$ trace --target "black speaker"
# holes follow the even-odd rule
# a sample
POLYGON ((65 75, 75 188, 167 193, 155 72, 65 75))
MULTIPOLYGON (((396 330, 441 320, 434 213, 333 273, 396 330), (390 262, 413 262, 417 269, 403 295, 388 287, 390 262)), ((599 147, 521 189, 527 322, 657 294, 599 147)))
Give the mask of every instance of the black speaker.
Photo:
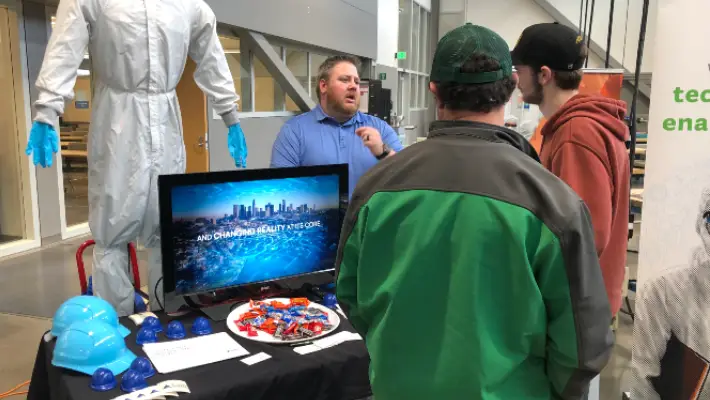
POLYGON ((382 82, 379 80, 370 80, 368 83, 368 114, 382 119, 386 122, 391 125, 391 113, 392 109, 391 90, 389 89, 382 88, 382 82))

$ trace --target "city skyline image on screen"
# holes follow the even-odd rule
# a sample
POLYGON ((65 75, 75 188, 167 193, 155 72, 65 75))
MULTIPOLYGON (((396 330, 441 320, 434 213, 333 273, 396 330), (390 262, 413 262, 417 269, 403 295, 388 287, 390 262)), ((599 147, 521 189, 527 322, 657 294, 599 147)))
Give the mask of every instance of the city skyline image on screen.
POLYGON ((172 204, 174 263, 176 282, 176 293, 182 295, 197 293, 333 269, 340 231, 339 199, 339 179, 337 175, 320 176, 180 186, 172 189, 172 204))

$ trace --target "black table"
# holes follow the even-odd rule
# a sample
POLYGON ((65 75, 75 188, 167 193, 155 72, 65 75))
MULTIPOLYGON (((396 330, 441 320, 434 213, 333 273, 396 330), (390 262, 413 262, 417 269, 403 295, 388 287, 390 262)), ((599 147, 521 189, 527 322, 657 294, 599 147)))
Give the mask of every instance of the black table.
MULTIPOLYGON (((227 332, 253 355, 263 351, 273 358, 249 366, 235 359, 167 374, 157 374, 148 380, 149 386, 168 380, 181 380, 187 382, 192 394, 180 394, 179 399, 212 399, 267 400, 271 399, 306 400, 356 400, 366 398, 371 394, 368 376, 369 357, 363 341, 349 341, 333 347, 301 356, 288 345, 271 345, 238 338, 227 329, 223 320, 212 324, 214 332, 227 332)), ((51 363, 55 340, 47 341, 42 337, 37 355, 27 398, 31 400, 65 399, 98 400, 112 399, 124 393, 117 388, 109 392, 96 392, 90 389, 90 376, 55 367, 51 363)), ((146 355, 135 342, 136 325, 124 317, 120 322, 132 331, 126 339, 127 346, 138 356, 146 355)), ((180 319, 188 330, 188 338, 193 336, 189 330, 197 314, 193 313, 184 317, 172 318, 162 314, 157 315, 165 327, 170 320, 180 319)), ((341 323, 337 331, 355 331, 347 319, 341 317, 341 323)), ((167 340, 162 333, 158 341, 167 340)), ((121 375, 117 377, 120 386, 121 375)))

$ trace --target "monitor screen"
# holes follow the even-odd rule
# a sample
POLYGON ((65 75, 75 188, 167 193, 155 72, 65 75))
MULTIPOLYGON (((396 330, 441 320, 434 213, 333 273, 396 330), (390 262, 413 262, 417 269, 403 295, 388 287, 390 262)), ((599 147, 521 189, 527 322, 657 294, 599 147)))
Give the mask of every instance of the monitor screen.
POLYGON ((244 285, 333 270, 347 195, 347 167, 337 165, 281 169, 247 170, 209 174, 185 174, 181 182, 176 174, 161 182, 161 227, 163 231, 163 267, 166 293, 171 290, 178 296, 203 293, 244 285), (169 218, 168 226, 162 228, 162 222, 169 218), (208 178, 195 181, 196 175, 208 178))

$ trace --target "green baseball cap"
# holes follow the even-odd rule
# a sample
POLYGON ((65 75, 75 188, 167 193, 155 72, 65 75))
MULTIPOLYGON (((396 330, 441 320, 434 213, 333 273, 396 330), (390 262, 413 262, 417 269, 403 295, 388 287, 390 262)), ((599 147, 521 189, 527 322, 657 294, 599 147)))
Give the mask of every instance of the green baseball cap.
POLYGON ((452 82, 466 84, 481 84, 494 82, 512 76, 512 63, 509 46, 504 39, 488 28, 469 23, 449 31, 438 43, 434 56, 430 77, 432 82, 452 82), (469 59, 473 53, 485 55, 497 61, 500 65, 500 69, 495 71, 479 72, 462 72, 461 68, 469 59))

